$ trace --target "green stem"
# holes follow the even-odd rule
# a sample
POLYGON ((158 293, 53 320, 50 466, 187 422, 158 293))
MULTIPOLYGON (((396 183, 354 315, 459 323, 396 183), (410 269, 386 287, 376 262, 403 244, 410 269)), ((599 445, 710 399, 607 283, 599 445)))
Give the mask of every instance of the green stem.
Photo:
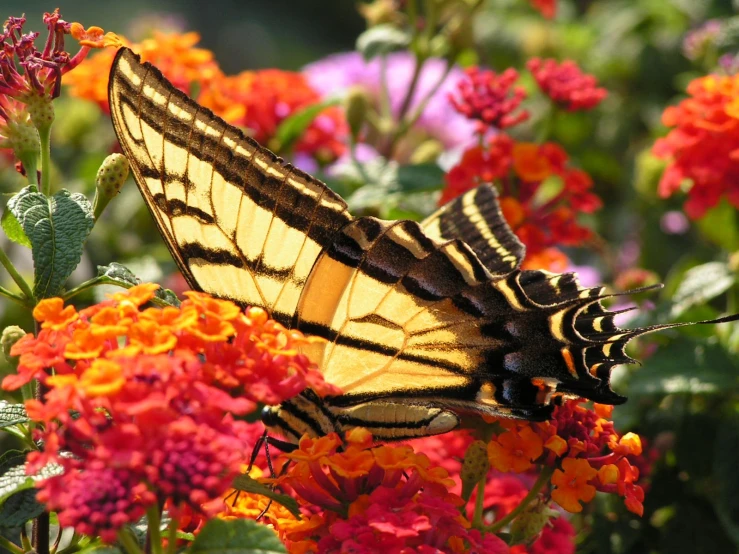
POLYGON ((550 480, 555 468, 547 466, 542 469, 541 473, 529 492, 519 504, 516 508, 515 508, 506 516, 500 520, 485 528, 484 531, 492 533, 496 532, 503 528, 510 523, 520 514, 521 514, 530 503, 537 498, 541 488, 550 480))
POLYGON ((382 54, 380 58, 380 108, 381 122, 392 120, 392 115, 389 88, 387 78, 387 54, 382 54))
POLYGON ((558 111, 557 107, 551 101, 547 112, 541 121, 541 126, 537 134, 536 141, 538 144, 542 144, 551 138, 554 130, 558 111))
POLYGON ((0 296, 4 296, 13 301, 19 304, 24 307, 29 307, 28 303, 24 296, 16 294, 1 286, 0 287, 0 296))
POLYGON ((123 528, 118 532, 117 537, 124 549, 128 554, 144 554, 138 543, 133 535, 128 528, 123 528))
POLYGON ((161 513, 158 505, 153 505, 147 509, 148 530, 149 536, 149 544, 152 554, 162 554, 162 541, 160 528, 161 524, 161 513))
POLYGON ((119 284, 117 283, 111 283, 106 281, 99 276, 91 279, 82 283, 75 287, 67 291, 63 294, 62 298, 66 301, 80 293, 86 290, 94 287, 103 285, 108 284, 119 284))
POLYGON ((29 302, 34 304, 34 296, 29 286, 16 269, 7 255, 4 250, 0 250, 0 262, 9 274, 13 280, 18 286, 26 297, 26 306, 29 302))
POLYGON ((168 529, 167 540, 168 541, 166 554, 175 554, 176 550, 177 536, 177 532, 179 524, 178 520, 175 518, 171 518, 168 529))
POLYGON ((473 528, 479 528, 483 527, 484 498, 486 479, 484 478, 478 482, 477 488, 477 492, 474 511, 472 524, 473 528))
POLYGON ((49 196, 51 195, 51 162, 50 145, 51 125, 44 125, 42 128, 38 129, 41 147, 41 191, 44 195, 49 196))
POLYGON ((9 540, 1 535, 0 536, 0 547, 1 547, 10 552, 19 554, 23 554, 23 549, 19 546, 13 543, 9 540))

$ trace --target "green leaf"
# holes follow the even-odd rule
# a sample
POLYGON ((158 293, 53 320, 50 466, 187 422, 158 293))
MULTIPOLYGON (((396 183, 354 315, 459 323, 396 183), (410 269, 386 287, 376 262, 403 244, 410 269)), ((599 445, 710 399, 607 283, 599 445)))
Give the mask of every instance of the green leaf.
POLYGON ((402 192, 409 193, 432 191, 443 189, 445 172, 436 163, 424 163, 426 164, 409 165, 399 166, 397 172, 397 181, 402 192))
POLYGON ((736 281, 736 277, 726 263, 720 262, 710 262, 692 268, 685 272, 684 276, 672 298, 673 304, 670 315, 672 319, 679 316, 690 307, 702 304, 728 290, 736 281))
POLYGON ((32 245, 34 265, 34 292, 38 298, 45 298, 57 295, 81 259, 84 243, 94 224, 94 219, 91 205, 84 195, 63 190, 49 198, 36 191, 35 187, 26 187, 8 202, 8 206, 19 222, 32 245))
POLYGON ((739 226, 737 223, 737 215, 736 208, 730 204, 724 199, 715 207, 708 211, 706 215, 695 223, 702 233, 708 238, 728 251, 736 250, 739 246, 739 226))
POLYGON ((723 421, 719 428, 715 443, 713 471, 716 481, 721 485, 717 487, 717 493, 714 499, 716 511, 723 526, 729 536, 735 544, 739 546, 739 474, 737 470, 739 466, 739 419, 735 417, 727 421, 723 421))
POLYGON ((159 299, 163 303, 171 306, 178 307, 180 306, 181 302, 174 291, 161 287, 155 291, 155 298, 159 299))
POLYGON ((273 146, 276 151, 283 152, 291 150, 294 144, 304 133, 318 115, 328 107, 336 105, 341 101, 336 98, 330 98, 320 102, 309 106, 294 113, 282 121, 276 130, 273 146))
POLYGON ((264 496, 278 503, 287 509, 293 515, 300 519, 301 515, 297 501, 293 498, 289 496, 275 492, 274 490, 252 478, 249 475, 243 474, 235 478, 231 486, 237 490, 264 496))
POLYGON ((213 519, 207 523, 198 535, 189 550, 190 554, 200 553, 207 554, 256 554, 287 553, 286 549, 274 532, 266 526, 251 520, 227 520, 213 519))
POLYGON ((629 394, 635 396, 675 394, 679 393, 728 395, 733 391, 739 390, 739 374, 729 354, 720 346, 713 344, 704 344, 684 337, 660 348, 651 358, 644 361, 644 367, 634 373, 629 382, 629 394))
POLYGON ((40 515, 45 509, 43 504, 39 503, 36 499, 36 493, 35 489, 26 489, 12 495, 5 501, 0 509, 0 528, 10 529, 20 527, 30 520, 40 515))
POLYGON ((51 477, 63 474, 63 469, 61 465, 57 464, 48 464, 36 473, 32 475, 27 475, 25 464, 21 463, 6 470, 0 478, 0 506, 11 496, 23 490, 33 488, 36 481, 47 479, 51 477))
POLYGON ((7 208, 0 219, 0 225, 8 238, 14 242, 31 249, 31 243, 24 231, 15 215, 7 208))
POLYGON ((411 36, 407 31, 400 29, 388 24, 373 26, 358 36, 356 43, 356 48, 363 56, 366 62, 377 56, 404 49, 411 43, 411 36))
POLYGON ((12 404, 7 401, 0 401, 0 429, 22 423, 30 421, 27 415, 24 405, 20 404, 12 404))

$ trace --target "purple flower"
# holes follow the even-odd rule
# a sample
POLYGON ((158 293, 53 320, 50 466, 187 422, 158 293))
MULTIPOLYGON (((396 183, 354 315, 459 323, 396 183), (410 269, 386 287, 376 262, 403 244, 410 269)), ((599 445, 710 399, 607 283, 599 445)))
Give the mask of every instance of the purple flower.
POLYGON ((683 41, 683 53, 689 59, 694 61, 703 57, 711 46, 712 47, 722 31, 722 26, 720 21, 716 19, 712 19, 707 21, 700 26, 688 32, 683 41))
MULTIPOLYGON (((312 86, 324 95, 341 95, 353 86, 361 86, 376 98, 380 98, 381 82, 380 60, 376 58, 366 63, 358 51, 333 55, 304 67, 303 71, 312 86)), ((455 111, 448 100, 449 94, 455 92, 457 82, 464 77, 463 70, 454 66, 427 104, 415 126, 439 141, 447 148, 465 146, 474 140, 474 124, 455 111)), ((387 79, 391 109, 397 116, 410 84, 416 60, 410 52, 397 52, 387 55, 387 79)), ((410 107, 410 114, 434 88, 442 77, 446 68, 446 61, 432 57, 425 62, 410 107)))

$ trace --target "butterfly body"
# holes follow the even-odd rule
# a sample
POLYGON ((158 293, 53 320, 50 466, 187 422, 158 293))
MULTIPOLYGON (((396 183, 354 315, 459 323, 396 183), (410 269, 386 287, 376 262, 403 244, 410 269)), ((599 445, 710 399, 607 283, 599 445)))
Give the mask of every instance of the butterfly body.
POLYGON ((625 401, 609 387, 611 367, 632 361, 623 351, 629 339, 655 328, 622 330, 613 323, 614 314, 602 307, 603 288, 582 289, 574 275, 519 270, 525 250, 503 219, 494 186, 485 184, 448 203, 421 223, 351 216, 344 201, 324 184, 282 160, 175 89, 152 65, 142 63, 129 49, 119 51, 111 71, 109 98, 115 130, 146 202, 180 270, 192 287, 241 304, 261 306, 282 324, 325 339, 306 348, 306 353, 320 368, 326 380, 342 389, 343 394, 321 399, 310 390, 268 411, 264 421, 295 441, 305 432, 318 435, 364 425, 380 440, 442 433, 454 428, 467 413, 544 420, 563 397, 582 397, 611 405, 625 401))

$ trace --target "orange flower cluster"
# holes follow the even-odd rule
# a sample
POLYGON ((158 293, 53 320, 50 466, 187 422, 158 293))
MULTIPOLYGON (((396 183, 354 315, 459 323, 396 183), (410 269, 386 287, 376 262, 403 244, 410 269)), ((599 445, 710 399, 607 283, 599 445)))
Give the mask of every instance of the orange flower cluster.
POLYGON ((630 432, 620 437, 614 430, 613 423, 605 418, 610 417, 612 406, 596 405, 594 410, 588 410, 577 401, 569 401, 562 406, 557 407, 550 421, 539 423, 504 421, 499 422, 506 429, 495 436, 487 447, 491 465, 502 472, 524 472, 539 464, 557 467, 550 482, 554 487, 551 493, 552 499, 568 512, 580 512, 582 508, 581 502, 590 502, 594 497, 596 490, 618 494, 624 498, 626 507, 641 516, 643 511, 644 490, 636 482, 639 477, 639 469, 630 462, 630 457, 638 457, 643 453, 640 437, 630 432))
POLYGON ((560 272, 567 266, 567 258, 555 247, 581 245, 592 236, 592 231, 576 222, 577 213, 592 213, 601 207, 602 201, 591 191, 593 183, 589 175, 581 170, 569 167, 568 155, 561 147, 553 143, 538 144, 515 141, 506 134, 497 134, 484 146, 478 146, 467 150, 458 164, 446 174, 447 186, 442 193, 440 204, 445 203, 484 182, 493 182, 499 184, 501 206, 508 223, 528 249, 523 268, 549 269, 560 272))
POLYGON ((39 424, 36 438, 45 444, 43 452, 33 452, 27 457, 31 471, 53 461, 64 468, 64 474, 40 482, 39 500, 58 513, 61 524, 112 542, 120 526, 139 519, 148 506, 169 502, 171 514, 184 506, 205 512, 204 504, 221 496, 251 452, 255 440, 248 424, 232 417, 253 412, 257 402, 277 403, 296 394, 308 385, 320 393, 337 393, 298 349, 311 340, 268 319, 264 311, 254 307, 243 312, 234 304, 191 291, 180 307, 141 309, 153 297, 158 285, 145 284, 113 295, 111 299, 78 312, 57 298, 40 301, 33 314, 42 325, 38 336, 26 335, 13 346, 11 355, 20 356, 17 374, 4 377, 3 388, 11 391, 37 378, 46 392, 41 400, 26 401, 28 416, 39 424))
MULTIPOLYGON (((261 143, 267 144, 275 135, 279 124, 290 115, 321 101, 319 93, 311 87, 303 74, 274 69, 257 71, 246 71, 234 76, 223 77, 211 86, 204 88, 198 100, 203 106, 207 107, 230 123, 249 129, 251 136, 261 143)), ((341 140, 347 136, 348 128, 342 112, 338 107, 329 107, 322 112, 305 131, 295 145, 295 151, 315 156, 322 163, 333 161, 345 151, 345 145, 341 140)))
MULTIPOLYGON (((455 483, 444 469, 432 466, 427 456, 417 453, 409 446, 372 446, 372 437, 365 429, 355 429, 347 434, 345 446, 335 433, 318 439, 304 437, 295 451, 285 456, 291 465, 286 474, 276 480, 279 485, 290 488, 302 502, 305 515, 299 522, 280 509, 267 511, 266 517, 292 552, 352 552, 363 554, 383 552, 456 553, 479 553, 506 554, 509 548, 499 537, 470 529, 470 523, 458 512, 463 500, 448 490, 455 483)), ((264 500, 241 493, 239 499, 230 511, 230 516, 255 517, 264 500)))
POLYGON ((667 136, 656 141, 652 153, 669 161, 659 185, 659 194, 663 197, 668 197, 683 188, 685 181, 692 182, 684 208, 688 216, 694 219, 700 218, 724 196, 734 207, 739 207, 739 75, 727 76, 710 75, 691 81, 687 89, 689 97, 676 106, 667 107, 662 116, 663 125, 672 128, 667 136))
MULTIPOLYGON (((193 32, 183 34, 175 33, 167 34, 155 32, 153 37, 134 44, 120 38, 117 45, 129 47, 141 56, 142 61, 153 63, 178 89, 188 94, 200 92, 196 100, 231 124, 246 128, 248 133, 260 142, 267 143, 273 138, 279 124, 290 115, 321 101, 321 97, 308 83, 305 77, 298 73, 278 70, 248 71, 235 76, 227 76, 223 74, 211 51, 195 47, 201 37, 193 32)), ((344 152, 343 138, 347 136, 348 129, 340 109, 333 107, 325 110, 312 122, 295 145, 295 151, 313 156, 321 162, 333 161, 344 152)), ((74 76, 66 81, 72 95, 94 101, 108 114, 109 110, 107 99, 108 74, 115 54, 114 50, 105 50, 81 65, 74 76)))

